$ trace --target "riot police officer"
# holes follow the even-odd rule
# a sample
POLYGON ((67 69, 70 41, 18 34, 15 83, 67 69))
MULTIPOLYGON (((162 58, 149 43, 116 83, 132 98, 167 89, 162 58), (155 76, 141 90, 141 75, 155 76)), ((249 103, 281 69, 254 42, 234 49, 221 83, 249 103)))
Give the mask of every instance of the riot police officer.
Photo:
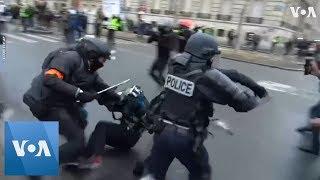
POLYGON ((84 129, 87 123, 83 111, 83 104, 90 102, 97 99, 101 105, 108 101, 119 101, 118 95, 112 91, 108 91, 98 96, 96 92, 109 87, 101 78, 96 71, 103 66, 106 60, 110 59, 111 54, 106 43, 94 38, 82 38, 75 47, 59 49, 49 54, 44 61, 41 74, 34 78, 32 82, 31 87, 24 95, 23 102, 27 104, 35 117, 42 121, 57 120, 59 123, 59 133, 67 138, 67 143, 63 144, 59 149, 59 155, 60 165, 74 160, 84 148, 84 129))
MULTIPOLYGON (((226 75, 213 66, 219 55, 218 45, 212 37, 203 33, 197 33, 192 35, 186 45, 185 52, 175 57, 171 62, 169 66, 169 71, 164 85, 165 89, 161 96, 163 97, 159 106, 159 116, 154 120, 156 125, 155 131, 154 142, 150 155, 145 162, 146 168, 145 176, 141 179, 149 178, 159 180, 164 180, 168 168, 175 157, 190 171, 189 179, 194 180, 210 180, 210 169, 208 154, 202 142, 206 139, 207 133, 207 127, 209 124, 209 117, 213 116, 213 103, 232 106, 238 112, 246 112, 252 110, 259 104, 257 99, 254 95, 242 90, 226 75)), ((240 78, 235 78, 236 71, 221 70, 237 81, 241 81, 243 85, 247 85, 256 94, 260 97, 268 95, 265 89, 244 76, 240 78)))
POLYGON ((152 65, 149 73, 150 75, 158 84, 163 85, 164 81, 163 73, 168 63, 170 56, 170 52, 178 45, 177 38, 173 32, 171 26, 168 24, 158 25, 158 31, 153 33, 148 40, 148 43, 157 42, 157 53, 156 58, 152 65))
POLYGON ((180 22, 179 27, 175 32, 177 33, 178 37, 178 44, 179 44, 177 49, 179 53, 185 52, 184 51, 185 47, 189 38, 190 38, 192 34, 196 32, 196 31, 191 30, 190 28, 182 23, 182 25, 180 22))

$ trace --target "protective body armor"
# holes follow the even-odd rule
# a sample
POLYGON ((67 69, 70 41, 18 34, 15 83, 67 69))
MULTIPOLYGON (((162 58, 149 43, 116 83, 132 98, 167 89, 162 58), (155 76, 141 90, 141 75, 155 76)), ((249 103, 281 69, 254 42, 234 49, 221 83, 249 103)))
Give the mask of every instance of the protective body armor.
POLYGON ((198 69, 186 69, 185 58, 187 58, 182 55, 177 57, 174 61, 172 68, 170 68, 168 74, 172 75, 171 80, 167 78, 165 86, 166 87, 165 97, 162 104, 161 108, 160 113, 162 117, 182 126, 190 127, 194 126, 196 121, 201 121, 204 127, 208 125, 208 117, 213 116, 213 106, 212 102, 208 101, 202 97, 201 93, 198 88, 198 81, 204 74, 206 70, 198 69), (192 82, 193 84, 193 92, 189 92, 192 88, 192 82), (178 79, 181 78, 180 81, 174 79, 178 79), (187 94, 183 94, 184 90, 187 94), (189 84, 187 83, 189 80, 189 84))
MULTIPOLYGON (((170 63, 168 73, 165 83, 166 92, 160 112, 161 116, 177 124, 193 128, 204 127, 208 126, 208 117, 213 115, 213 103, 217 103, 223 105, 229 105, 239 112, 246 112, 254 108, 258 103, 254 95, 252 95, 238 87, 234 81, 238 82, 252 89, 255 93, 260 92, 260 89, 265 90, 245 76, 236 77, 242 75, 239 73, 232 73, 232 71, 219 70, 211 67, 211 59, 216 55, 220 53, 217 44, 211 36, 201 33, 196 33, 190 37, 185 49, 185 52, 176 56, 170 63)), ((264 94, 261 90, 261 95, 264 94)))

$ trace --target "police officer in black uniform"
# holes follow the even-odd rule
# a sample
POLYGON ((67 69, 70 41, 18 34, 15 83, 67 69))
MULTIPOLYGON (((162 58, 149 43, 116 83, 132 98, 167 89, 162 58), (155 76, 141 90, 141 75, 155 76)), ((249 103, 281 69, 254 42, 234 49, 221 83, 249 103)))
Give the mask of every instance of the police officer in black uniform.
POLYGON ((183 25, 180 25, 178 31, 177 29, 178 39, 178 51, 179 53, 183 53, 188 40, 191 36, 191 35, 195 33, 195 31, 188 29, 190 28, 183 25))
POLYGON ((168 63, 170 56, 170 52, 176 47, 174 46, 178 46, 177 38, 173 32, 171 27, 167 24, 163 24, 165 25, 159 25, 158 28, 158 32, 154 32, 150 37, 148 40, 148 43, 157 42, 158 46, 157 51, 157 56, 151 67, 149 74, 158 84, 163 85, 164 81, 163 73, 168 63))
POLYGON ((267 91, 262 87, 253 82, 251 79, 235 71, 225 70, 219 71, 217 68, 211 67, 219 53, 218 45, 212 37, 203 33, 196 33, 190 37, 185 49, 185 52, 175 57, 169 65, 169 71, 165 83, 165 90, 159 97, 163 97, 159 106, 159 115, 154 122, 157 124, 155 130, 154 143, 150 155, 145 162, 146 170, 145 175, 142 179, 148 179, 164 180, 168 168, 175 157, 190 171, 189 179, 194 180, 210 180, 210 169, 208 153, 203 143, 207 135, 207 127, 209 124, 209 117, 213 117, 213 103, 232 106, 238 112, 246 112, 252 110, 259 104, 256 96, 240 89, 227 75, 231 77, 242 84, 248 86, 257 96, 262 97, 267 96, 267 91), (242 75, 236 79, 235 75, 242 75), (221 71, 225 71, 226 75, 221 71))
POLYGON ((42 121, 47 121, 54 120, 59 121, 59 133, 67 138, 67 143, 59 147, 60 165, 75 160, 83 149, 85 145, 84 140, 84 129, 87 124, 85 114, 83 110, 83 104, 97 99, 100 104, 106 104, 113 105, 109 102, 118 102, 119 96, 112 91, 108 91, 98 96, 96 92, 109 87, 101 78, 96 71, 103 66, 106 60, 110 59, 110 52, 106 43, 94 38, 82 38, 75 47, 58 49, 48 55, 43 64, 41 74, 34 78, 32 82, 31 87, 24 95, 24 101, 29 107, 35 117, 42 121))

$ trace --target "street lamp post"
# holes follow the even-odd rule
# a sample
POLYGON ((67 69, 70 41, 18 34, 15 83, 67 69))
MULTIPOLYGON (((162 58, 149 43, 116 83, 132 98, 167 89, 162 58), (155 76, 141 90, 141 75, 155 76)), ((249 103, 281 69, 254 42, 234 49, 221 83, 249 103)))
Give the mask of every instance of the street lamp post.
POLYGON ((235 50, 239 50, 241 46, 242 33, 242 29, 244 18, 245 13, 247 9, 248 4, 248 0, 246 0, 243 8, 240 15, 240 19, 238 23, 238 26, 236 35, 237 39, 236 37, 236 43, 235 50))
POLYGON ((177 24, 178 22, 179 16, 178 18, 179 14, 178 15, 179 12, 180 0, 174 0, 174 6, 175 4, 174 8, 175 6, 174 11, 175 11, 174 14, 174 24, 177 24))

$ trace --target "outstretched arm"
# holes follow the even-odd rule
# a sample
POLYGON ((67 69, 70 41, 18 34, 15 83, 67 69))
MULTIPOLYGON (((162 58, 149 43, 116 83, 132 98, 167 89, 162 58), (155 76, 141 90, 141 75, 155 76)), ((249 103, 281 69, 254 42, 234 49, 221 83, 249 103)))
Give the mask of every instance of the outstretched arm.
POLYGON ((208 71, 204 74, 204 77, 198 80, 198 88, 203 95, 209 100, 215 103, 224 105, 228 105, 234 108, 238 112, 246 112, 251 110, 255 108, 258 104, 256 97, 241 89, 229 78, 221 72, 215 69, 208 71))
POLYGON ((268 93, 267 93, 266 89, 255 82, 254 80, 247 76, 243 74, 238 72, 238 71, 232 69, 230 70, 224 69, 220 69, 218 70, 227 76, 233 81, 241 84, 242 85, 247 87, 251 89, 255 94, 261 98, 267 96, 268 93))

